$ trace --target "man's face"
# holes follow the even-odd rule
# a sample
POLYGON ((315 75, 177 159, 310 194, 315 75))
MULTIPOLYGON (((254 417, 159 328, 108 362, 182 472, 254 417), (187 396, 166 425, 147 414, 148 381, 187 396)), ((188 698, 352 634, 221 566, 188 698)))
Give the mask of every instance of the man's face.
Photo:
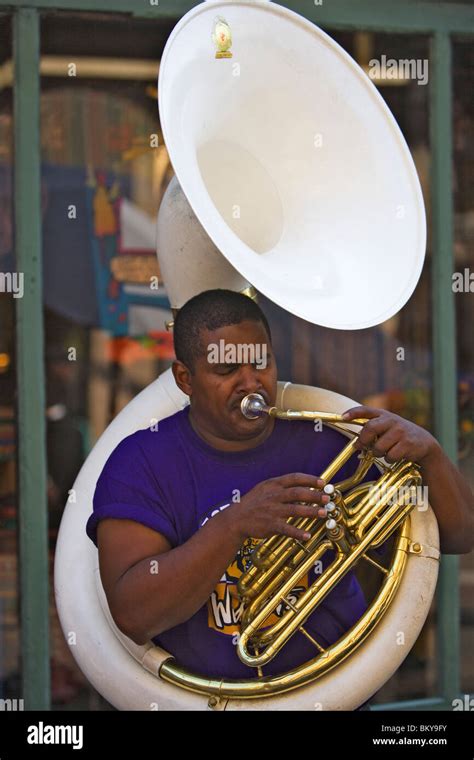
POLYGON ((194 375, 180 362, 174 362, 173 369, 177 383, 182 390, 190 396, 192 422, 207 438, 227 441, 252 441, 264 435, 266 430, 273 427, 273 421, 265 414, 254 420, 245 419, 240 408, 240 401, 250 393, 260 393, 268 405, 275 404, 277 385, 277 367, 264 325, 260 322, 246 320, 235 325, 227 326, 211 331, 205 329, 201 330, 201 342, 205 353, 195 361, 194 375))

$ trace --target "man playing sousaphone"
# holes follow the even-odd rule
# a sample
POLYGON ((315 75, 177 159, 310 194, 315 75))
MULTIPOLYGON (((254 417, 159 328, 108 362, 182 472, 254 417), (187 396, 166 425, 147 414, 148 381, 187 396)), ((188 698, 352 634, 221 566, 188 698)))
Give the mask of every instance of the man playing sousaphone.
MULTIPOLYGON (((236 652, 242 608, 235 584, 249 566, 252 549, 260 540, 278 534, 308 541, 309 534, 286 521, 291 517, 326 517, 330 497, 323 492, 324 482, 318 476, 347 442, 342 433, 325 426, 319 431, 301 421, 286 421, 265 415, 249 421, 241 412, 241 400, 250 393, 259 393, 268 405, 276 403, 277 371, 268 322, 258 305, 247 296, 228 290, 208 290, 190 299, 179 311, 174 324, 175 358, 172 369, 177 386, 189 397, 190 405, 155 425, 126 437, 114 450, 105 465, 95 488, 94 510, 87 523, 87 533, 99 548, 100 574, 112 616, 120 630, 139 645, 151 640, 175 656, 181 665, 207 677, 256 678, 260 673, 241 662, 236 652), (252 357, 239 349, 256 347, 252 357)), ((404 458, 418 464, 439 524, 441 552, 455 554, 471 551, 474 522, 471 493, 467 483, 429 432, 397 415, 362 405, 347 411, 347 420, 369 418, 359 437, 358 448, 372 447, 375 454, 390 463, 404 458)), ((350 629, 368 606, 354 572, 350 570, 305 622, 305 629, 323 646, 329 646, 350 629)), ((314 656, 314 646, 299 630, 261 672, 271 676, 293 668, 314 656)), ((296 601, 322 569, 315 566, 290 592, 296 601)), ((355 454, 338 473, 338 480, 351 476, 358 464, 355 454)), ((364 480, 374 480, 380 473, 372 466, 364 480)), ((323 567, 328 560, 329 551, 322 559, 323 567)), ((275 621, 283 610, 275 609, 275 621)))

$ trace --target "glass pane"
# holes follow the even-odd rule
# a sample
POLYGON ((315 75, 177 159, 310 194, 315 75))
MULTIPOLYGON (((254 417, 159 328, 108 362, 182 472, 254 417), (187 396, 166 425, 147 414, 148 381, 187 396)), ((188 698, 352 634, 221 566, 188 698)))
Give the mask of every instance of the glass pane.
MULTIPOLYGON (((472 325, 474 321, 474 258, 473 254, 474 236, 474 107, 472 99, 474 84, 474 52, 473 37, 453 41, 453 54, 454 116, 453 125, 454 153, 455 274, 453 279, 457 324, 458 396, 459 436, 458 456, 460 469, 468 480, 472 489, 474 485, 474 347, 472 335, 472 325)), ((474 648, 474 553, 460 557, 461 637, 461 693, 471 693, 474 689, 474 665, 472 655, 474 648)))
POLYGON ((14 327, 16 298, 21 293, 18 287, 21 281, 17 272, 13 241, 12 212, 12 147, 13 127, 11 73, 7 64, 11 59, 11 17, 0 14, 0 70, 3 76, 0 80, 0 699, 21 699, 19 598, 18 593, 17 531, 18 527, 16 475, 17 469, 16 424, 16 368, 14 327))
MULTIPOLYGON (((162 142, 158 119, 156 83, 159 57, 171 25, 111 15, 59 13, 42 17, 42 68, 41 123, 47 427, 51 553, 53 559, 58 526, 76 475, 94 443, 122 407, 169 366, 172 355, 172 336, 163 326, 172 316, 159 276, 155 246, 156 211, 171 174, 169 160, 162 142)), ((78 670, 61 630, 55 608, 51 610, 52 698, 55 709, 111 709, 78 670)))

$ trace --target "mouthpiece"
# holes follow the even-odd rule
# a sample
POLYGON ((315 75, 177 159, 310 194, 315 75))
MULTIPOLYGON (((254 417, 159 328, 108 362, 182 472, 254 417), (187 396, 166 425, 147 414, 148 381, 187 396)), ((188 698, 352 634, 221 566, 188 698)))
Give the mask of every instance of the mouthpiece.
POLYGON ((264 413, 267 406, 263 397, 262 394, 252 393, 243 398, 241 402, 241 410, 243 415, 248 419, 256 419, 264 413))

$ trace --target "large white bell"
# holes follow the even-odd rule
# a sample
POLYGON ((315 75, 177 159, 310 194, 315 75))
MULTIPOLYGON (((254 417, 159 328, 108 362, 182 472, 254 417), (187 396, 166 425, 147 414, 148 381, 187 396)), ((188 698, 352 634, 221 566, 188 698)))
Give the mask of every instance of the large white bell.
MULTIPOLYGON (((403 136, 378 91, 356 62, 323 31, 290 10, 262 0, 217 2, 209 0, 190 11, 173 29, 160 65, 159 94, 160 117, 165 140, 176 175, 191 206, 212 241, 239 273, 272 301, 312 323, 339 329, 355 329, 377 325, 398 312, 412 294, 420 275, 425 252, 426 226, 423 201, 416 171, 403 136), (226 20, 232 36, 231 57, 217 58, 212 34, 217 16, 226 20)), ((186 225, 186 217, 182 217, 178 226, 186 225)))

